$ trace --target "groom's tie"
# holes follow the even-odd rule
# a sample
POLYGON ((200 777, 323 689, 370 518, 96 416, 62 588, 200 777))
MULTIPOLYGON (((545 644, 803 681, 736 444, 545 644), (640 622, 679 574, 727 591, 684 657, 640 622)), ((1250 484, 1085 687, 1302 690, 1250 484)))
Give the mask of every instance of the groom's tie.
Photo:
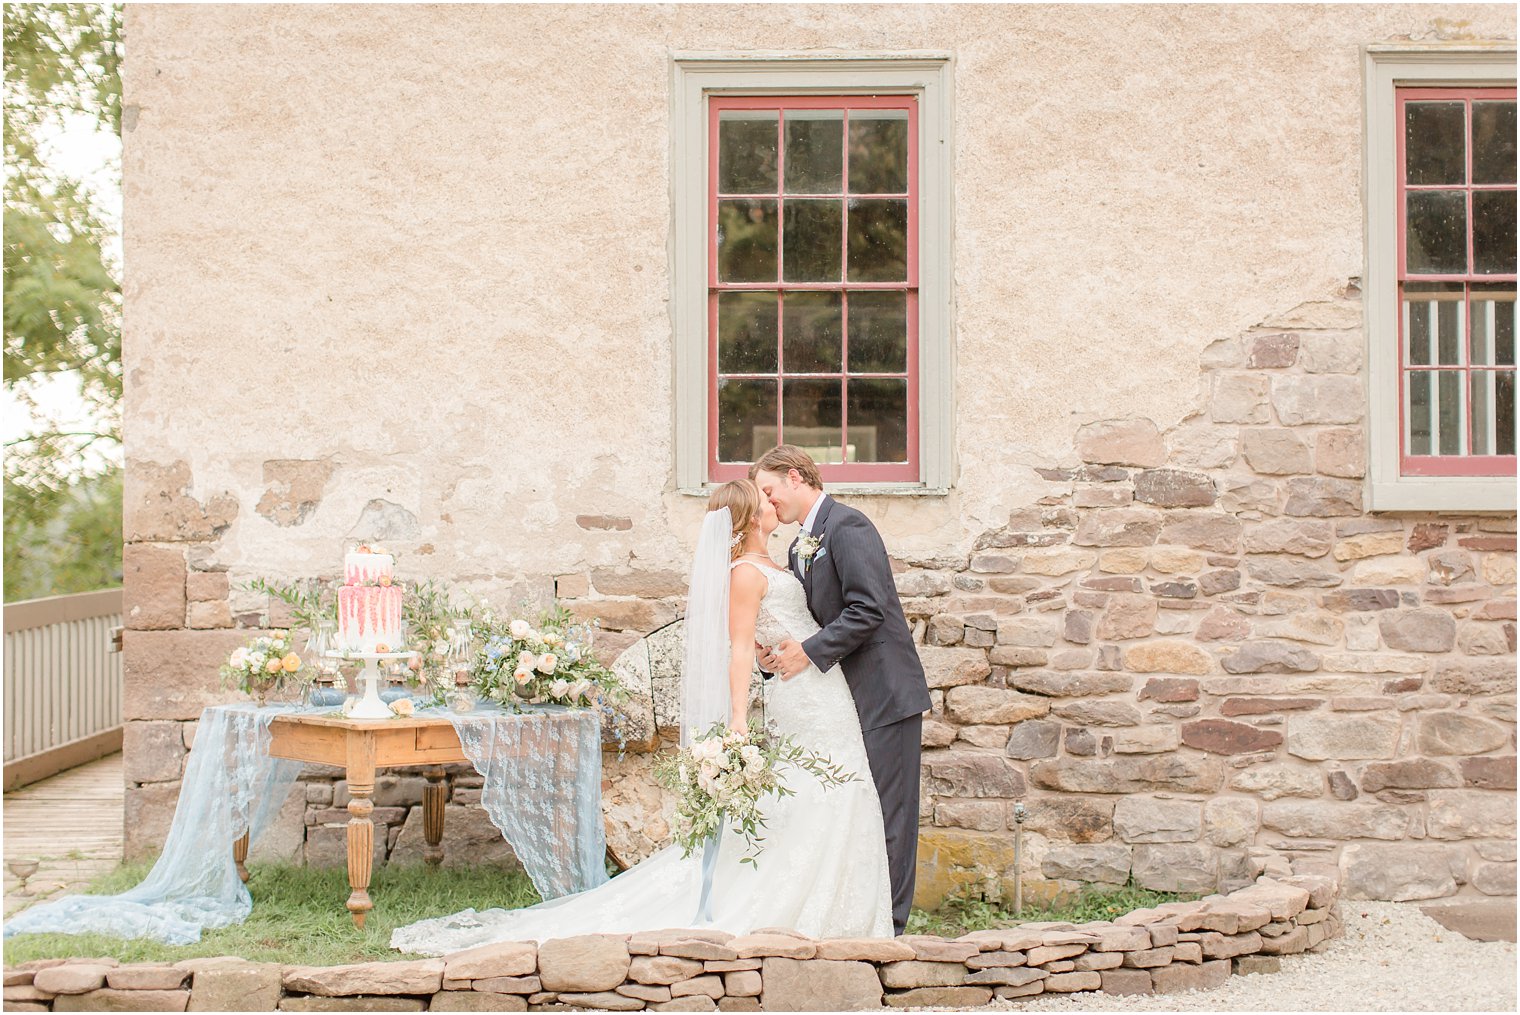
POLYGON ((801 535, 804 530, 799 529, 799 532, 790 545, 788 553, 789 565, 790 569, 800 582, 803 580, 803 574, 801 570, 797 550, 798 544, 801 535))

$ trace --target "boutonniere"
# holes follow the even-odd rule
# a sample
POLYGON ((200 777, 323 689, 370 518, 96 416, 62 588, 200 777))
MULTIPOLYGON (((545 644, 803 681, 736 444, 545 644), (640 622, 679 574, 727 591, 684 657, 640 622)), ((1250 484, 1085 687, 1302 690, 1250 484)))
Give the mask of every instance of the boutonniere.
POLYGON ((821 543, 820 539, 809 533, 799 533, 797 554, 800 565, 804 573, 806 573, 821 543))

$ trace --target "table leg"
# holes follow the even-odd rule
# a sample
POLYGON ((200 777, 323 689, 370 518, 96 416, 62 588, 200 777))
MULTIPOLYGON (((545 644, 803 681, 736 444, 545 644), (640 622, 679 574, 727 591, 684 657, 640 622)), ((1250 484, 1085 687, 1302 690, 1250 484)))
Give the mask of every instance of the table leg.
POLYGON ((373 735, 355 732, 349 735, 347 774, 350 797, 347 807, 350 817, 347 827, 347 850, 348 872, 351 894, 346 904, 357 927, 363 928, 366 914, 374 907, 368 892, 372 871, 374 830, 372 819, 375 766, 375 749, 373 735))
POLYGON ((445 771, 442 766, 430 766, 426 772, 427 783, 424 789, 424 830, 425 840, 424 859, 429 865, 436 866, 441 864, 444 854, 441 844, 444 829, 445 771))
POLYGON ((246 883, 250 876, 245 864, 249 853, 250 833, 246 830, 241 837, 234 842, 233 855, 238 875, 241 881, 246 883))

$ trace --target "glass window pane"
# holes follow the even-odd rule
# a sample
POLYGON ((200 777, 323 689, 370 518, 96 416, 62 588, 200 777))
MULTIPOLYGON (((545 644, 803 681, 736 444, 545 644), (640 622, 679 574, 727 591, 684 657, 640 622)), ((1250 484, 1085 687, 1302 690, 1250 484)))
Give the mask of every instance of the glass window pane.
MULTIPOLYGON (((1492 455, 1502 453, 1496 450, 1500 434, 1498 400, 1501 376, 1507 374, 1512 378, 1512 371, 1473 370, 1470 380, 1470 401, 1472 416, 1472 453, 1476 455, 1492 455)), ((1512 381, 1506 391, 1510 397, 1508 408, 1512 416, 1512 381)))
POLYGON ((1406 179, 1409 184, 1465 184, 1466 140, 1464 103, 1460 102, 1417 102, 1406 103, 1405 127, 1406 179))
POLYGON ((1515 365, 1514 335, 1515 325, 1515 288, 1511 283, 1472 284, 1471 323, 1471 362, 1476 365, 1515 365))
POLYGON ((787 292, 784 301, 784 369, 788 374, 838 372, 842 369, 842 298, 838 292, 787 292))
POLYGON ((785 204, 783 250, 784 281, 791 282, 839 281, 842 239, 842 200, 789 199, 785 204))
POLYGON ((719 201, 717 247, 719 280, 725 282, 776 282, 777 276, 777 202, 773 200, 740 201, 719 201))
POLYGON ((1431 392, 1431 371, 1412 371, 1406 377, 1408 407, 1406 415, 1406 453, 1412 455, 1428 455, 1432 453, 1431 392))
POLYGON ((1457 365, 1461 363, 1463 340, 1465 308, 1464 304, 1457 300, 1443 300, 1436 304, 1436 345, 1439 365, 1457 365))
POLYGON ((836 194, 841 192, 843 153, 843 110, 787 110, 785 115, 786 133, 784 187, 786 193, 836 194))
POLYGON ((1478 184, 1515 183, 1517 156, 1516 139, 1517 125, 1515 100, 1502 101, 1474 101, 1473 106, 1473 183, 1478 184))
POLYGON ((1406 193, 1407 205, 1407 271, 1412 274, 1464 274, 1466 270, 1466 212, 1464 191, 1411 191, 1406 193))
POLYGON ((847 454, 850 461, 902 463, 907 461, 907 381, 902 379, 850 379, 849 384, 847 454))
POLYGON ((907 372, 907 295, 901 292, 875 291, 858 291, 849 293, 849 365, 851 373, 882 373, 907 372))
POLYGON ((819 463, 838 463, 841 459, 841 383, 837 380, 786 380, 784 384, 782 440, 803 448, 819 463))
POLYGON ((1516 455, 1515 370, 1498 371, 1496 379, 1494 397, 1495 435, 1495 454, 1504 455, 1516 455))
POLYGON ((779 116, 775 110, 728 110, 719 112, 719 149, 718 186, 720 194, 745 194, 776 193, 778 186, 778 154, 779 116))
POLYGON ((718 295, 718 328, 719 334, 718 367, 720 373, 774 373, 777 369, 777 292, 725 292, 718 295))
POLYGON ((776 443, 776 382, 772 380, 723 380, 718 381, 719 460, 725 462, 752 462, 769 447, 776 443))
POLYGON ((848 280, 856 282, 905 281, 907 277, 907 202, 903 200, 873 200, 851 199, 849 203, 849 253, 848 280))
POLYGON ((1516 274, 1516 191, 1512 190, 1473 191, 1473 242, 1475 273, 1490 274, 1516 274))
POLYGON ((908 192, 908 112, 904 110, 851 110, 849 131, 850 145, 849 189, 852 194, 899 194, 908 192))
POLYGON ((1458 455, 1462 453, 1466 421, 1461 384, 1463 374, 1459 371, 1440 371, 1436 378, 1438 442, 1439 455, 1458 455))

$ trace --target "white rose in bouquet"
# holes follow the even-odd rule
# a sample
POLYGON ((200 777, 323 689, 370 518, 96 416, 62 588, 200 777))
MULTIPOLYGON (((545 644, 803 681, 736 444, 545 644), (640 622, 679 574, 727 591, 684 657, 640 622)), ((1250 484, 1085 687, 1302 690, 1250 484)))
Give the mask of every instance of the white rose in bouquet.
POLYGON ((545 653, 537 658, 536 667, 539 672, 547 675, 554 673, 557 663, 557 657, 552 653, 545 653))
POLYGON ((562 678, 554 680, 549 688, 549 692, 552 697, 559 698, 566 697, 570 684, 562 678))
POLYGON ((537 657, 534 653, 524 650, 519 653, 517 664, 517 668, 531 670, 536 665, 537 657))
POLYGON ((525 640, 532 632, 532 627, 527 621, 520 619, 514 619, 510 625, 510 632, 513 638, 519 640, 525 640))
POLYGON ((229 666, 235 669, 244 669, 247 662, 249 653, 246 647, 240 646, 231 653, 229 660, 229 666))
POLYGON ((589 700, 589 693, 593 685, 590 681, 583 678, 575 682, 570 688, 570 694, 575 699, 582 699, 589 700))

